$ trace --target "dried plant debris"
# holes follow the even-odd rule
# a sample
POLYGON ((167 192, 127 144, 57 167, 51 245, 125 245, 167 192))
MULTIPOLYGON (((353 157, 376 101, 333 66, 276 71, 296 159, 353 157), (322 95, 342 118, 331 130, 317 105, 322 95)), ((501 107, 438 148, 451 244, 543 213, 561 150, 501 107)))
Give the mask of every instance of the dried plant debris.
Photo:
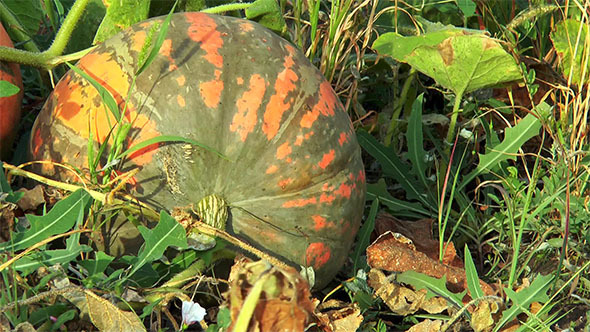
MULTIPOLYGON (((415 271, 439 279, 446 275, 448 283, 449 289, 454 292, 460 292, 467 289, 466 273, 464 269, 451 266, 442 263, 429 257, 422 252, 410 248, 407 244, 400 240, 391 232, 387 232, 379 237, 376 241, 367 248, 367 260, 370 267, 391 272, 396 272, 415 271)), ((493 288, 488 284, 480 280, 480 284, 485 295, 491 295, 495 293, 493 288)))
POLYGON ((225 305, 230 309, 232 324, 229 330, 233 330, 240 324, 246 324, 248 331, 274 332, 287 331, 302 331, 309 326, 318 323, 314 313, 316 305, 311 299, 311 294, 307 282, 302 279, 295 269, 287 270, 275 267, 264 261, 253 262, 244 257, 239 257, 231 270, 229 280, 229 290, 225 295, 225 305))
POLYGON ((364 318, 359 307, 356 303, 349 303, 336 300, 329 300, 317 306, 316 314, 321 323, 320 324, 324 332, 341 332, 356 331, 360 326, 364 318))
POLYGON ((371 269, 368 275, 369 278, 368 283, 375 290, 375 294, 380 297, 394 314, 405 316, 413 314, 419 310, 424 310, 431 314, 437 314, 446 310, 449 306, 446 300, 441 297, 432 297, 427 299, 427 290, 422 290, 414 291, 413 289, 403 286, 389 278, 381 271, 377 269, 371 269))

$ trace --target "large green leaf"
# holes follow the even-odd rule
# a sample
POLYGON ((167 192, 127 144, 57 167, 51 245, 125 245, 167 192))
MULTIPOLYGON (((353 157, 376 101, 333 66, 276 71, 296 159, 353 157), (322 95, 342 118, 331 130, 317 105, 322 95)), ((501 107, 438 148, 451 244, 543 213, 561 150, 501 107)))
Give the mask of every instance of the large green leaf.
POLYGON ((573 19, 567 19, 555 25, 555 29, 551 32, 550 36, 560 61, 560 68, 563 76, 567 78, 571 76, 571 82, 578 85, 582 82, 587 83, 589 75, 587 68, 589 60, 587 54, 590 42, 588 40, 590 31, 588 25, 573 19), (582 76, 583 63, 586 65, 585 76, 582 76))
POLYGON ((94 43, 100 43, 122 30, 130 26, 135 23, 148 19, 150 0, 104 0, 106 8, 106 14, 102 22, 99 27, 94 40, 94 43))
POLYGON ((9 97, 14 95, 20 92, 20 88, 10 82, 4 80, 0 80, 0 98, 5 97, 9 97))
POLYGON ((92 248, 86 245, 80 245, 79 241, 80 237, 80 233, 77 233, 70 236, 66 241, 66 249, 46 250, 34 252, 33 254, 23 257, 14 263, 14 268, 26 275, 34 271, 41 266, 51 266, 57 264, 63 264, 68 263, 76 259, 83 252, 88 252, 92 250, 92 248))
POLYGON ((502 142, 494 147, 494 150, 484 154, 479 154, 479 163, 476 169, 467 175, 460 186, 461 189, 478 175, 493 168, 501 162, 508 159, 512 160, 516 160, 516 154, 521 146, 532 137, 537 136, 542 125, 539 119, 531 114, 527 114, 516 126, 506 129, 504 138, 502 142))
POLYGON ((281 35, 286 33, 287 26, 277 0, 257 0, 252 3, 252 5, 245 10, 246 18, 253 20, 272 30, 281 35))
POLYGON ((433 32, 418 36, 405 37, 394 33, 388 33, 381 36, 376 40, 373 46, 380 54, 390 56, 401 62, 407 63, 421 72, 431 77, 439 84, 445 88, 452 90, 458 96, 475 90, 521 79, 521 73, 512 56, 505 51, 497 40, 482 34, 472 34, 466 30, 451 29, 433 32))
POLYGON ((138 255, 137 259, 128 275, 131 276, 135 273, 145 264, 160 258, 163 254, 166 248, 173 246, 183 249, 187 248, 186 232, 184 228, 173 218, 162 209, 160 216, 160 221, 153 230, 151 230, 143 226, 137 226, 140 232, 145 241, 145 243, 138 255))
POLYGON ((26 215, 31 227, 24 232, 18 233, 12 233, 11 240, 0 244, 0 252, 21 250, 46 239, 51 236, 65 232, 72 228, 77 220, 84 217, 88 210, 92 199, 90 195, 83 189, 79 189, 66 198, 60 201, 44 216, 26 215))
POLYGON ((510 307, 502 313, 502 317, 493 330, 494 332, 499 331, 501 327, 512 320, 521 313, 530 311, 529 307, 533 302, 546 303, 549 299, 546 293, 553 281, 553 275, 548 275, 544 276, 540 275, 527 287, 517 292, 514 291, 508 288, 504 288, 505 293, 512 302, 510 307))

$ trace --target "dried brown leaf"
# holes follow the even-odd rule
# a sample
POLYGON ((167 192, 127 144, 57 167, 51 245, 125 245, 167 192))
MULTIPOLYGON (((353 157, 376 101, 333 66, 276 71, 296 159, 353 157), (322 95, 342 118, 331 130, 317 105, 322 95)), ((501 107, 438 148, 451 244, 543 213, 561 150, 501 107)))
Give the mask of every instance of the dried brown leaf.
POLYGON ((313 313, 317 305, 311 301, 311 294, 307 282, 302 279, 295 269, 283 269, 271 266, 263 261, 252 262, 244 257, 239 257, 230 272, 229 283, 229 289, 225 296, 225 304, 230 310, 232 322, 236 321, 241 311, 245 301, 253 286, 264 276, 266 281, 249 323, 249 331, 255 330, 264 332, 277 331, 303 331, 309 324, 318 322, 313 313))
POLYGON ((316 315, 320 321, 320 326, 322 326, 324 331, 335 332, 341 332, 356 331, 360 326, 363 320, 363 317, 360 310, 356 304, 344 302, 336 300, 330 300, 318 306, 318 310, 316 310, 316 315))
POLYGON ((441 331, 441 326, 442 328, 443 322, 440 320, 431 320, 427 319, 411 327, 408 331, 409 332, 436 332, 441 331))
POLYGON ((477 306, 476 310, 472 313, 472 317, 470 323, 475 332, 487 332, 492 330, 495 321, 492 315, 498 312, 499 307, 497 303, 495 302, 481 301, 477 306))
POLYGON ((82 313, 87 313, 94 325, 102 332, 135 332, 146 331, 145 327, 137 315, 132 312, 123 311, 109 301, 95 294, 89 290, 72 290, 62 295, 73 303, 80 309, 82 313))
POLYGON ((23 188, 18 190, 18 192, 24 192, 24 196, 16 203, 22 211, 27 211, 34 210, 42 204, 46 203, 45 198, 43 187, 42 185, 38 185, 31 189, 25 189, 23 188))
POLYGON ((441 312, 448 308, 448 303, 444 298, 438 297, 433 297, 426 300, 426 290, 415 291, 407 287, 402 286, 394 282, 385 276, 383 272, 377 269, 371 269, 368 275, 368 284, 375 290, 375 294, 383 300, 393 313, 404 316, 412 314, 421 309, 426 311, 432 314, 436 314, 441 312))
MULTIPOLYGON (((408 249, 406 244, 402 243, 390 232, 382 235, 372 244, 367 249, 367 263, 373 268, 394 272, 415 271, 439 279, 446 275, 449 290, 456 292, 464 291, 467 287, 465 270, 460 268, 446 265, 430 258, 424 253, 414 250, 408 249)), ((482 289, 486 295, 490 295, 494 294, 493 288, 485 282, 479 281, 482 289)))

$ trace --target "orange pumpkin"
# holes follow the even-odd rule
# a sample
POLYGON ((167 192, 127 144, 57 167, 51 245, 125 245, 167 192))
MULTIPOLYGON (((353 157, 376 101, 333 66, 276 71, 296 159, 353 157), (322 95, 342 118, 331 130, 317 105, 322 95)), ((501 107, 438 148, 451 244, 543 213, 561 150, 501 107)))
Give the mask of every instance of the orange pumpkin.
MULTIPOLYGON (((21 115, 21 103, 23 94, 22 89, 22 79, 19 65, 15 63, 0 62, 0 80, 7 81, 19 87, 21 91, 14 95, 7 97, 0 97, 0 160, 6 160, 9 156, 13 142, 21 115)), ((0 23, 0 46, 14 47, 10 38, 2 25, 0 23)))

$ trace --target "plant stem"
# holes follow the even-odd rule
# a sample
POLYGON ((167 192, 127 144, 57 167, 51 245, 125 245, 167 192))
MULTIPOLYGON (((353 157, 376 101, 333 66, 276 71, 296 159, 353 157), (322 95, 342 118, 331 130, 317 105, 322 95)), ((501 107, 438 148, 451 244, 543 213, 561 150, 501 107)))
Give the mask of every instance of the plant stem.
POLYGON ((41 52, 28 36, 22 32, 23 28, 15 17, 10 13, 9 9, 0 1, 0 17, 10 25, 17 27, 15 34, 16 39, 25 43, 23 44, 26 50, 22 50, 5 47, 0 47, 0 60, 5 61, 13 62, 45 69, 53 69, 59 61, 54 60, 62 54, 70 39, 72 33, 84 11, 89 1, 90 0, 77 0, 71 8, 62 25, 58 31, 52 44, 48 50, 41 52))
POLYGON ((74 29, 78 23, 80 18, 84 12, 89 0, 77 0, 73 5, 68 13, 56 35, 55 39, 49 49, 44 52, 42 52, 53 57, 58 56, 62 54, 69 41, 71 36, 74 29))
POLYGON ((460 112, 460 107, 462 100, 463 91, 459 91, 461 92, 456 92, 455 100, 452 114, 446 139, 445 143, 446 145, 445 151, 447 152, 446 155, 451 147, 447 144, 451 142, 455 134, 455 129, 457 121, 458 116, 460 112))
POLYGON ((240 10, 249 8, 252 4, 253 3, 229 3, 231 4, 226 4, 213 7, 202 10, 201 12, 212 14, 217 14, 229 11, 240 10))
POLYGON ((411 67, 410 72, 403 85, 399 100, 394 109, 386 136, 383 143, 387 146, 390 146, 393 137, 395 132, 396 132, 398 119, 406 103, 407 95, 417 73, 416 69, 412 68, 411 67))

